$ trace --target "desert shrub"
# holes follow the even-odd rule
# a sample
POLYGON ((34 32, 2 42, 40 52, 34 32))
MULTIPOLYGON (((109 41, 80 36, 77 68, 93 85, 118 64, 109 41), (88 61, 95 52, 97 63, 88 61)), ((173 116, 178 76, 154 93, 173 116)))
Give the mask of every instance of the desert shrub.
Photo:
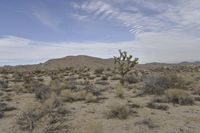
POLYGON ((42 107, 44 109, 41 109, 45 112, 49 112, 48 113, 52 111, 56 108, 60 106, 61 106, 61 101, 55 93, 52 93, 49 97, 49 98, 45 100, 42 107))
POLYGON ((101 80, 108 80, 108 76, 104 75, 101 77, 101 80))
POLYGON ((81 90, 77 92, 76 92, 75 96, 77 100, 85 100, 88 93, 86 90, 81 90))
POLYGON ((15 82, 19 82, 23 81, 22 78, 23 74, 18 72, 15 72, 13 75, 14 80, 15 82))
POLYGON ((96 96, 100 95, 101 94, 101 90, 93 84, 89 83, 90 84, 84 85, 86 86, 82 89, 86 90, 86 91, 91 93, 95 95, 96 96))
POLYGON ((32 103, 28 105, 27 105, 25 109, 19 113, 19 115, 17 117, 17 124, 19 125, 20 129, 24 130, 28 130, 29 132, 33 132, 32 131, 35 127, 37 121, 41 118, 41 114, 42 114, 38 104, 34 104, 32 103))
POLYGON ((75 100, 76 97, 74 92, 72 90, 66 89, 68 90, 62 90, 60 94, 62 100, 65 101, 71 102, 75 100))
POLYGON ((3 111, 7 105, 8 104, 2 103, 0 103, 0 119, 4 117, 4 111, 3 111))
POLYGON ((108 111, 107 113, 106 111, 106 117, 109 118, 114 118, 123 119, 127 119, 130 114, 131 113, 129 107, 125 104, 119 103, 115 103, 111 105, 109 110, 108 111))
POLYGON ((158 128, 159 127, 155 121, 151 118, 144 118, 144 119, 135 123, 135 125, 145 125, 149 128, 151 129, 156 128, 158 128))
POLYGON ((148 107, 152 109, 165 110, 165 111, 169 109, 170 108, 166 105, 159 104, 157 103, 150 102, 147 104, 147 108, 148 107))
POLYGON ((88 93, 85 98, 86 102, 97 102, 97 97, 91 93, 88 93))
POLYGON ((29 82, 33 81, 33 77, 35 77, 30 73, 23 73, 22 78, 25 83, 31 83, 29 82))
POLYGON ((0 119, 4 117, 4 114, 1 110, 0 113, 0 119))
POLYGON ((98 67, 100 68, 96 68, 94 71, 95 74, 102 74, 104 70, 104 68, 102 67, 98 67))
POLYGON ((62 83, 60 80, 51 80, 50 83, 50 87, 52 92, 54 92, 59 95, 61 91, 62 90, 67 88, 67 84, 62 83))
POLYGON ((8 81, 6 80, 0 80, 0 89, 3 89, 8 88, 8 81))
POLYGON ((181 88, 181 89, 185 88, 185 81, 181 78, 176 75, 165 75, 157 74, 153 74, 148 76, 144 79, 144 85, 145 83, 144 89, 144 93, 151 94, 158 94, 156 95, 164 94, 165 90, 169 89, 170 88, 181 88))
POLYGON ((198 96, 199 97, 194 97, 195 102, 196 101, 200 101, 200 97, 198 96))
POLYGON ((121 76, 119 75, 114 75, 109 79, 114 80, 120 80, 121 78, 121 76))
POLYGON ((102 123, 98 122, 94 121, 96 122, 90 122, 87 129, 86 128, 87 131, 85 132, 90 133, 103 133, 103 128, 102 123))
POLYGON ((165 92, 166 98, 168 102, 171 102, 175 104, 187 105, 191 105, 194 104, 194 100, 192 96, 188 93, 182 90, 178 89, 170 89, 165 92))
POLYGON ((68 81, 66 84, 66 88, 72 90, 77 90, 78 89, 77 84, 77 82, 75 81, 68 81))
POLYGON ((90 75, 88 78, 88 79, 93 80, 97 77, 93 75, 90 75))
POLYGON ((44 79, 40 77, 36 79, 40 82, 44 82, 44 79))
POLYGON ((130 83, 128 84, 133 84, 139 82, 139 79, 135 76, 137 75, 128 75, 124 77, 124 81, 130 83))
POLYGON ((165 96, 162 95, 161 97, 155 97, 152 101, 152 102, 159 103, 167 103, 168 102, 165 96))
POLYGON ((109 83, 109 82, 102 80, 98 79, 100 80, 96 80, 95 83, 95 84, 104 85, 108 85, 109 83))
POLYGON ((50 87, 46 85, 42 84, 38 84, 34 86, 33 91, 35 93, 35 97, 40 100, 43 101, 47 99, 49 97, 50 93, 50 87))
POLYGON ((170 89, 171 88, 175 88, 186 89, 187 85, 191 83, 187 81, 183 78, 184 77, 179 76, 176 74, 170 74, 166 75, 169 81, 170 81, 169 84, 170 89))
POLYGON ((200 97, 200 88, 196 88, 198 89, 194 89, 192 93, 194 95, 199 95, 200 97))
POLYGON ((111 71, 111 68, 107 68, 106 71, 111 71))
POLYGON ((26 88, 26 92, 29 93, 33 93, 35 88, 39 87, 37 86, 41 84, 40 82, 31 77, 32 78, 28 78, 24 81, 23 86, 25 90, 26 88))
POLYGON ((123 98, 124 98, 124 88, 120 87, 117 87, 116 90, 116 95, 115 93, 116 97, 123 98))

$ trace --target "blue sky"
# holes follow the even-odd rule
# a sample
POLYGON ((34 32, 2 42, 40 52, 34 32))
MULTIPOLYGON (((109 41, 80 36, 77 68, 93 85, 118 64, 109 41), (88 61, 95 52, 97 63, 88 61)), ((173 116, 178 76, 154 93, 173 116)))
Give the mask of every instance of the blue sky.
POLYGON ((56 58, 71 55, 90 55, 104 58, 108 58, 118 54, 118 49, 126 50, 127 51, 135 56, 140 58, 140 63, 155 62, 169 62, 192 61, 200 60, 199 52, 200 50, 199 40, 200 34, 200 0, 11 0, 0 0, 0 65, 5 65, 28 64, 43 62, 51 58, 56 58))

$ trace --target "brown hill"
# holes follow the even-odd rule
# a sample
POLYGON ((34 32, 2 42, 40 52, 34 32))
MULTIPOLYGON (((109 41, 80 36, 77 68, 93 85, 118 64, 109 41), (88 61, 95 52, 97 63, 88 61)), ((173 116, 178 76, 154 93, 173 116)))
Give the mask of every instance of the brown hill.
POLYGON ((20 71, 25 71, 42 70, 53 70, 60 69, 68 67, 72 67, 77 68, 75 69, 81 68, 86 66, 92 69, 99 68, 99 67, 108 68, 113 68, 113 60, 112 58, 108 59, 103 59, 95 57, 87 56, 83 55, 80 55, 76 56, 67 56, 62 58, 54 59, 49 60, 44 63, 37 64, 31 65, 25 65, 9 66, 5 66, 0 69, 7 69, 15 71, 15 70, 20 71))
POLYGON ((112 68, 113 66, 113 59, 109 58, 111 59, 103 59, 95 57, 88 56, 82 55, 78 55, 80 56, 69 56, 57 59, 53 59, 49 60, 43 64, 42 64, 44 68, 50 69, 61 68, 69 67, 80 68, 86 66, 93 69, 100 67, 108 68, 112 68))

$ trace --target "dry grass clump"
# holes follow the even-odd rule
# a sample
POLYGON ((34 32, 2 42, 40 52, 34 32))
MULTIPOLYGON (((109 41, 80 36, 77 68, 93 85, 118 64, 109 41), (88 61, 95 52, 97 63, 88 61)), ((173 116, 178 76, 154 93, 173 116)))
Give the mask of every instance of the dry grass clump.
POLYGON ((172 76, 171 74, 169 75, 153 74, 148 76, 144 79, 144 81, 145 85, 143 89, 145 95, 146 94, 155 94, 157 95, 164 94, 165 90, 169 89, 170 88, 177 88, 184 89, 186 87, 186 83, 184 79, 183 81, 183 78, 179 77, 178 76, 173 74, 172 76))
POLYGON ((171 102, 175 104, 186 105, 190 105, 194 104, 194 100, 192 96, 188 93, 182 90, 178 89, 170 89, 165 92, 166 98, 168 102, 171 102))
POLYGON ((116 97, 120 98, 124 98, 124 87, 123 89, 120 85, 120 87, 117 87, 115 92, 116 94, 115 93, 116 97))
POLYGON ((109 110, 108 111, 107 113, 106 111, 106 116, 108 119, 113 118, 123 119, 127 119, 131 112, 129 108, 126 104, 120 103, 116 103, 118 102, 114 103, 111 105, 109 110))

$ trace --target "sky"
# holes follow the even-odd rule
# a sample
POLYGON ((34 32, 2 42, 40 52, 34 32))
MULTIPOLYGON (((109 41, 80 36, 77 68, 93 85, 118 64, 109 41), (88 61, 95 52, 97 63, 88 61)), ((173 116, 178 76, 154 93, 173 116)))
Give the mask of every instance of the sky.
POLYGON ((70 55, 86 55, 104 58, 111 58, 117 55, 119 49, 126 51, 139 59, 139 63, 160 62, 173 63, 185 61, 200 61, 200 0, 0 0, 0 66, 7 65, 32 64, 44 62, 49 59, 62 57, 70 55))

